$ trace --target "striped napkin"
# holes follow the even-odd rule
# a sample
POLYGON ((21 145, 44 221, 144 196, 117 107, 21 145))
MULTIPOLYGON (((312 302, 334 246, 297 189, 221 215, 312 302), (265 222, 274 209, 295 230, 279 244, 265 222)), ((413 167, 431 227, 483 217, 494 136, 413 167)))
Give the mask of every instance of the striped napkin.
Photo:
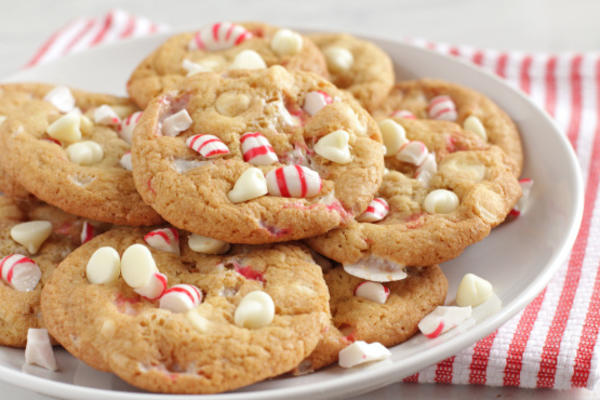
MULTIPOLYGON (((517 52, 500 52, 407 39, 415 45, 461 58, 496 73, 510 84, 528 94, 532 100, 550 113, 567 135, 577 153, 586 183, 585 206, 582 226, 570 255, 544 291, 521 312, 496 331, 460 353, 405 379, 404 382, 427 382, 565 389, 576 387, 594 388, 599 379, 597 338, 600 327, 600 277, 597 270, 600 264, 600 201, 598 197, 600 174, 600 54, 532 54, 517 52)), ((166 26, 154 23, 145 18, 132 15, 120 10, 114 10, 100 18, 77 18, 49 37, 27 64, 28 67, 49 61, 66 54, 129 37, 140 36, 166 30, 166 26)))

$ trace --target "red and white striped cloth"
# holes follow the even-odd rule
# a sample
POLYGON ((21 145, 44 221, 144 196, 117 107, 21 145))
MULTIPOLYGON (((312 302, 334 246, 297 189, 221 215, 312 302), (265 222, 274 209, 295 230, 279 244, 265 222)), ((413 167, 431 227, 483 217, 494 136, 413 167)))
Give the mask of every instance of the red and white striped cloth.
MULTIPOLYGON (((429 382, 566 389, 574 387, 594 388, 599 379, 598 358, 600 351, 597 344, 600 325, 600 243, 600 198, 599 194, 600 172, 600 54, 546 54, 481 50, 463 46, 457 47, 411 39, 414 44, 468 60, 503 77, 512 85, 522 90, 551 114, 566 133, 578 155, 586 183, 585 206, 582 226, 570 256, 543 292, 522 311, 495 332, 460 353, 405 379, 406 382, 429 382)), ((32 66, 75 51, 132 36, 138 36, 165 30, 165 26, 155 24, 146 19, 116 10, 101 18, 81 18, 73 21, 50 37, 26 66, 32 66)))

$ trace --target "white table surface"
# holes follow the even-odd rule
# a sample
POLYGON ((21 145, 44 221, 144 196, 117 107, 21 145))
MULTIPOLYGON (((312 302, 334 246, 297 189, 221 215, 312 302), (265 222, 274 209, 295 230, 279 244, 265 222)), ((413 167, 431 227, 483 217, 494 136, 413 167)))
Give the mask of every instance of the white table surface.
MULTIPOLYGON (((112 8, 121 8, 173 26, 192 26, 215 20, 262 20, 278 25, 288 25, 319 29, 348 31, 390 38, 409 36, 450 43, 502 49, 554 52, 567 51, 599 51, 600 37, 597 26, 600 13, 600 1, 596 0, 448 0, 305 0, 297 1, 267 0, 223 0, 216 2, 197 0, 160 1, 144 0, 0 0, 0 76, 10 75, 25 64, 37 48, 49 34, 75 17, 100 15, 112 8)), ((550 400, 566 398, 577 399, 600 399, 600 391, 574 390, 564 392, 541 390, 442 385, 396 384, 353 400, 375 400, 407 398, 444 399, 507 399, 550 400)), ((0 382, 0 398, 15 400, 49 400, 50 398, 0 382)))

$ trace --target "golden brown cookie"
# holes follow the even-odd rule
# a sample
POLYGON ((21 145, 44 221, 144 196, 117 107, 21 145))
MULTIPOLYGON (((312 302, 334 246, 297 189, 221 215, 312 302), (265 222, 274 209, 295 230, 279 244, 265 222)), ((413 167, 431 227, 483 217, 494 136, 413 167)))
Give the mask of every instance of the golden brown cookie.
MULTIPOLYGON (((0 261, 11 255, 22 255, 35 262, 41 272, 41 279, 32 291, 21 291, 11 286, 6 279, 12 261, 6 259, 0 270, 7 269, 0 279, 0 345, 19 347, 25 347, 28 329, 43 327, 40 306, 40 296, 43 286, 49 279, 56 266, 75 248, 80 244, 81 231, 84 223, 82 219, 65 213, 53 207, 37 201, 31 201, 24 203, 19 203, 0 195, 0 261), (52 232, 35 254, 31 254, 26 247, 14 240, 11 236, 11 229, 22 222, 33 221, 49 221, 52 226, 52 232)), ((94 223, 95 230, 100 230, 105 227, 101 224, 94 223)))
POLYGON ((520 175, 523 163, 523 151, 518 129, 510 117, 485 95, 468 88, 452 83, 440 80, 430 79, 420 79, 422 80, 397 82, 388 97, 373 113, 377 120, 400 114, 404 111, 408 111, 420 119, 439 119, 453 121, 467 129, 477 133, 490 144, 500 147, 508 156, 507 160, 516 178, 520 175))
POLYGON ((357 288, 366 281, 349 275, 340 267, 334 268, 324 274, 331 295, 330 304, 332 318, 330 327, 313 352, 299 367, 295 372, 302 373, 319 369, 335 362, 338 358, 339 351, 354 341, 378 342, 389 348, 407 340, 418 331, 417 325, 421 319, 432 311, 435 307, 444 303, 448 285, 447 280, 439 266, 435 265, 429 267, 409 269, 407 278, 399 281, 384 283, 383 287, 387 290, 387 298, 383 304, 360 296, 357 288))
POLYGON ((182 283, 195 285, 203 294, 201 304, 187 312, 176 313, 159 307, 163 301, 148 301, 136 294, 121 278, 107 284, 90 284, 86 278, 86 265, 92 254, 100 247, 111 246, 121 254, 132 244, 144 244, 142 229, 114 229, 94 239, 74 252, 61 264, 43 293, 42 308, 49 332, 70 352, 92 366, 112 371, 131 384, 149 391, 176 393, 213 393, 235 389, 291 370, 313 351, 329 321, 328 292, 319 266, 315 264, 307 250, 295 245, 279 245, 268 247, 234 246, 227 255, 210 256, 192 252, 187 244, 187 238, 182 234, 181 256, 149 248, 159 270, 167 276, 169 286, 182 283), (254 329, 240 327, 235 323, 238 307, 247 294, 257 290, 268 294, 275 305, 275 313, 271 323, 254 329))
POLYGON ((154 99, 145 111, 136 131, 132 150, 135 182, 141 197, 174 226, 202 235, 230 242, 257 244, 303 238, 326 232, 347 222, 354 215, 362 213, 381 183, 383 164, 381 137, 377 124, 355 100, 318 76, 310 73, 289 71, 279 66, 260 71, 233 71, 227 74, 204 73, 188 78, 179 92, 170 92, 154 99), (178 129, 173 120, 187 122, 178 129))
POLYGON ((262 68, 280 64, 291 70, 311 71, 326 77, 327 69, 323 56, 317 47, 307 38, 296 33, 261 23, 252 22, 235 24, 227 22, 222 22, 208 25, 196 32, 183 33, 172 37, 146 58, 132 73, 127 86, 128 92, 132 98, 141 108, 145 108, 152 98, 165 90, 175 89, 185 76, 200 72, 221 72, 233 68, 262 68), (245 52, 243 56, 237 57, 241 52, 245 52))
POLYGON ((0 159, 4 172, 38 198, 70 213, 92 219, 116 224, 135 225, 149 225, 158 223, 162 220, 150 207, 144 204, 135 189, 131 173, 122 163, 121 159, 129 151, 129 144, 118 131, 136 109, 128 99, 107 95, 95 94, 42 84, 7 84, 0 87, 0 109, 12 109, 6 120, 0 127, 0 144, 4 148, 3 155, 0 159))
POLYGON ((368 41, 360 39, 348 34, 338 33, 316 33, 308 36, 321 49, 326 59, 330 79, 338 88, 347 90, 368 110, 372 110, 381 104, 394 84, 395 78, 392 61, 384 51, 374 44, 368 41))
POLYGON ((500 148, 482 142, 478 136, 451 122, 397 118, 382 122, 382 131, 388 150, 386 161, 387 171, 375 200, 371 204, 369 210, 344 228, 333 230, 322 236, 308 239, 309 245, 318 252, 343 264, 345 268, 352 268, 400 270, 406 266, 425 266, 443 262, 456 257, 468 246, 486 237, 492 228, 502 222, 521 194, 520 186, 509 167, 508 158, 500 148), (405 135, 406 139, 394 141, 394 134, 397 138, 405 135))

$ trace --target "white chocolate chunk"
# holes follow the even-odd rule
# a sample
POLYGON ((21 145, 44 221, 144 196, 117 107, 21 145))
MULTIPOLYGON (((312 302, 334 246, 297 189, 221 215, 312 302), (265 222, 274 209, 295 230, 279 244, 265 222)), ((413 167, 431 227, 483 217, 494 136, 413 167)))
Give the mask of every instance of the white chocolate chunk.
POLYGON ((69 88, 62 86, 58 86, 48 92, 44 98, 45 101, 49 102, 55 106, 58 110, 64 113, 70 112, 75 106, 75 100, 69 88))
POLYGON ((423 204, 424 207, 427 212, 433 214, 439 213, 441 214, 445 214, 453 212, 458 207, 459 203, 459 199, 457 195, 453 192, 445 189, 437 189, 430 192, 426 197, 423 204))
POLYGON ((456 303, 459 306, 470 306, 475 307, 487 301, 494 293, 493 287, 490 282, 472 273, 465 274, 460 283, 457 290, 456 303))
POLYGON ((52 371, 56 371, 58 369, 53 350, 48 333, 46 329, 40 329, 28 328, 27 341, 25 352, 25 360, 26 364, 37 365, 52 371))
POLYGON ((390 294, 390 290, 379 282, 364 281, 356 287, 354 292, 355 296, 364 298, 380 304, 385 304, 390 294))
POLYGON ((206 72, 210 72, 216 69, 220 64, 215 60, 203 60, 197 63, 193 62, 188 59, 184 59, 182 63, 183 70, 186 70, 188 77, 199 73, 206 72))
POLYGON ((281 56, 295 55, 301 51, 303 43, 302 35, 287 29, 280 29, 274 36, 270 44, 271 49, 276 53, 281 56))
POLYGON ((203 236, 195 234, 191 234, 188 238, 188 245, 191 250, 195 252, 206 254, 223 254, 230 250, 230 244, 224 241, 203 236))
POLYGON ((435 310, 423 318, 418 325, 419 330, 428 338, 434 338, 449 330, 454 328, 464 321, 471 317, 472 313, 472 309, 470 306, 466 307, 444 306, 438 306, 435 310))
POLYGON ((96 124, 111 125, 119 125, 120 121, 120 117, 118 115, 110 106, 106 105, 102 105, 95 109, 93 117, 96 124))
POLYGON ((262 69, 266 68, 266 64, 261 56, 254 50, 246 49, 237 54, 233 61, 229 67, 229 69, 233 70, 240 69, 247 69, 249 70, 262 69))
POLYGON ((156 265, 151 252, 147 247, 141 244, 135 244, 128 247, 123 254, 121 258, 121 273, 123 278, 128 285, 133 288, 139 288, 147 285, 150 281, 154 273, 158 272, 156 265))
POLYGON ((67 155, 70 161, 77 164, 82 165, 91 165, 97 163, 102 160, 104 156, 104 152, 101 145, 96 142, 92 141, 83 141, 69 145, 66 149, 67 155))
POLYGON ((217 112, 223 115, 231 117, 235 116, 245 111, 249 108, 251 99, 248 95, 241 93, 230 91, 221 94, 217 99, 215 105, 217 112))
POLYGON ((235 324, 241 327, 251 329, 258 329, 268 325, 272 322, 275 312, 275 307, 272 298, 265 292, 259 290, 248 293, 240 302, 235 311, 234 318, 235 324))
POLYGON ((13 240, 25 247, 30 254, 36 254, 40 247, 52 232, 52 224, 47 221, 41 221, 31 221, 15 225, 11 228, 10 235, 13 240))
POLYGON ((333 72, 341 72, 349 70, 352 66, 354 62, 354 58, 352 53, 347 49, 343 47, 337 46, 331 46, 327 48, 323 52, 325 56, 328 68, 333 72))
POLYGON ((344 130, 337 130, 326 135, 319 139, 319 140, 314 147, 315 152, 324 158, 339 164, 348 164, 352 159, 348 142, 349 142, 349 134, 344 130))
POLYGON ((343 267, 345 272, 349 274, 365 280, 380 282, 398 281, 406 278, 407 274, 405 270, 405 265, 400 264, 375 256, 371 255, 353 264, 345 264, 343 267))
POLYGON ((398 153, 403 146, 408 143, 406 136, 406 132, 403 126, 391 119, 385 119, 379 122, 379 127, 380 127, 386 151, 385 156, 392 156, 398 153))
POLYGON ((243 172, 234 185, 233 189, 228 194, 228 198, 234 203, 242 202, 263 196, 268 193, 267 184, 264 174, 260 169, 252 167, 243 172))
POLYGON ((47 127, 47 132, 49 136, 62 142, 72 143, 81 140, 82 135, 80 130, 81 122, 81 117, 79 113, 75 112, 71 112, 59 118, 47 127))
POLYGON ((6 116, 2 115, 0 115, 0 125, 4 123, 4 122, 7 118, 6 116))
POLYGON ((119 254, 113 247, 99 247, 92 255, 89 260, 86 267, 86 276, 89 282, 93 284, 105 284, 115 281, 120 276, 120 267, 121 263, 119 254))
POLYGON ((123 155, 120 160, 119 163, 123 168, 129 171, 133 171, 132 160, 132 155, 130 151, 129 151, 124 154, 123 155))
POLYGON ((471 115, 464 120, 463 125, 464 129, 475 133, 481 137, 485 141, 487 141, 487 135, 486 130, 484 126, 479 118, 473 115, 471 115))
POLYGON ((166 136, 171 136, 173 137, 178 135, 189 128, 193 122, 187 110, 183 109, 176 113, 164 119, 162 126, 162 134, 166 136))
POLYGON ((339 360, 338 362, 340 367, 345 368, 350 368, 365 363, 383 360, 391 356, 391 352, 379 342, 367 343, 363 341, 355 341, 340 351, 338 356, 339 360))
POLYGON ((154 300, 160 298, 167 288, 167 282, 168 284, 167 276, 159 272, 155 272, 148 283, 141 287, 133 289, 136 293, 150 300, 154 300))
POLYGON ((211 328, 212 323, 207 319, 203 316, 198 313, 197 309, 192 309, 185 313, 185 316, 195 329, 202 333, 207 333, 211 328))

